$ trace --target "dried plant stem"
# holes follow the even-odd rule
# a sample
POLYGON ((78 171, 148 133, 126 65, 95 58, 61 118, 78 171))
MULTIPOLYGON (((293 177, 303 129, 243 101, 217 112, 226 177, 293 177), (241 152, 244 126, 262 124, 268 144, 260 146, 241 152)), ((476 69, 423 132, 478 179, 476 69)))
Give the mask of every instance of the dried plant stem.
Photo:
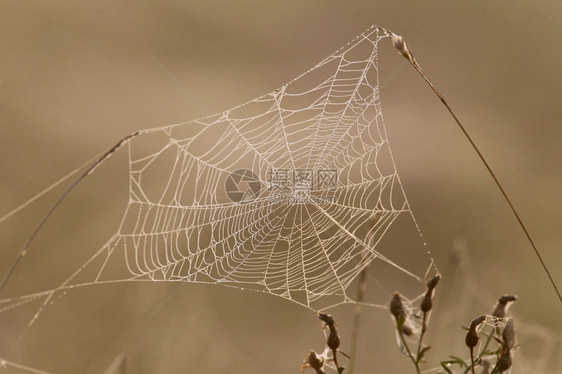
POLYGON ((417 351, 417 356, 419 356, 422 348, 422 344, 425 333, 427 329, 427 322, 428 312, 423 312, 422 329, 420 335, 417 351))
POLYGON ((472 347, 471 346, 470 351, 471 364, 470 368, 472 372, 472 374, 475 374, 475 369, 474 352, 474 348, 472 347))
POLYGON ((339 368, 340 367, 338 363, 337 356, 337 351, 334 350, 332 351, 333 355, 333 360, 336 367, 337 368, 339 368))
POLYGON ((381 29, 389 36, 394 46, 402 56, 406 58, 436 94, 447 109, 477 154, 496 184, 504 198, 525 234, 535 253, 540 262, 561 302, 562 302, 562 296, 548 268, 522 220, 500 182, 471 137, 466 130, 441 94, 422 70, 404 41, 402 37, 395 34, 388 30, 381 29))
MULTIPOLYGON (((355 367, 359 330, 362 308, 361 304, 363 301, 367 286, 368 265, 362 269, 359 275, 357 295, 357 301, 354 312, 352 327, 349 370, 347 374, 353 374, 355 367)), ((366 241, 369 246, 373 243, 373 236, 372 231, 369 231, 366 236, 366 241)), ((375 228, 378 218, 377 214, 371 218, 371 228, 375 228)), ((367 251, 369 248, 365 248, 367 251)))
MULTIPOLYGON (((476 362, 481 362, 481 360, 490 342, 493 335, 493 334, 488 335, 488 336, 483 348, 476 357, 478 361, 476 362)), ((473 374, 475 373, 475 364, 473 348, 470 349, 471 361, 471 366, 466 369, 463 373, 464 374, 468 374, 470 370, 473 374)))
POLYGON ((412 64, 437 95, 445 106, 476 152, 494 181, 517 220, 534 251, 548 277, 548 278, 560 300, 562 303, 562 296, 543 258, 513 204, 495 174, 466 130, 443 97, 421 69, 421 68, 414 59, 412 64))
POLYGON ((350 353, 349 374, 353 374, 355 366, 357 348, 357 344, 359 332, 359 327, 361 316, 362 309, 361 302, 363 301, 366 288, 367 268, 364 268, 361 272, 359 276, 358 290, 357 299, 357 303, 355 307, 352 325, 352 329, 351 344, 350 353))
MULTIPOLYGON (((484 356, 494 334, 494 333, 493 329, 488 335, 482 349, 479 352, 477 356, 478 361, 481 361, 483 356, 484 356)), ((473 355, 473 351, 471 348, 471 361, 472 365, 464 371, 464 374, 468 374, 468 373, 472 368, 472 373, 474 373, 474 364, 473 355)))
POLYGON ((402 344, 406 350, 410 359, 413 363, 415 367, 418 374, 421 374, 420 367, 419 369, 419 364, 416 359, 413 355, 407 343, 401 330, 401 328, 397 328, 397 331, 399 335, 402 344))

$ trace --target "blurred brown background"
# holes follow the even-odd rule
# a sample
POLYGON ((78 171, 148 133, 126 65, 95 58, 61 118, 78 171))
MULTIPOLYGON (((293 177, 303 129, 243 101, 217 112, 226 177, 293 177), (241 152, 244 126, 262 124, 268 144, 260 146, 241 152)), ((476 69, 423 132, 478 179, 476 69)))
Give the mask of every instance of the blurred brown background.
MULTIPOLYGON (((152 61, 154 56, 211 113, 219 112, 275 89, 308 69, 375 23, 405 37, 423 68, 457 112, 513 200, 558 283, 562 285, 561 138, 562 95, 561 2, 512 1, 464 2, 408 1, 167 1, 25 2, 4 0, 0 7, 0 215, 5 214, 133 131, 194 119, 207 114, 152 61)), ((276 297, 212 286, 186 285, 161 304, 178 285, 148 283, 93 287, 70 292, 43 313, 39 320, 14 344, 39 303, 0 314, 0 357, 44 370, 60 373, 103 373, 120 354, 126 357, 128 373, 259 373, 296 373, 308 349, 323 349, 323 336, 312 312, 276 297)), ((461 340, 452 345, 448 333, 463 334, 458 326, 489 309, 495 298, 504 293, 518 294, 516 325, 537 332, 537 337, 522 342, 521 355, 533 360, 542 352, 539 347, 551 336, 559 353, 562 307, 517 223, 479 160, 436 97, 409 66, 392 75, 402 62, 385 40, 380 49, 383 111, 393 152, 411 206, 444 277, 431 339, 436 348, 431 357, 445 359, 448 354, 465 354, 461 340), (463 281, 450 258, 454 241, 465 241, 470 260, 469 273, 480 297, 453 311, 449 308, 461 298, 463 281)), ((126 203, 127 183, 126 152, 120 152, 70 195, 39 235, 2 296, 9 297, 57 286, 115 232, 126 203)), ((410 363, 398 352, 387 311, 364 309, 357 372, 408 372, 410 363)), ((0 225, 0 270, 3 274, 46 210, 63 190, 59 189, 0 225)), ((347 350, 352 306, 333 310, 347 350)), ((560 363, 539 358, 552 371, 560 363)), ((10 367, 0 372, 26 372, 10 367)))

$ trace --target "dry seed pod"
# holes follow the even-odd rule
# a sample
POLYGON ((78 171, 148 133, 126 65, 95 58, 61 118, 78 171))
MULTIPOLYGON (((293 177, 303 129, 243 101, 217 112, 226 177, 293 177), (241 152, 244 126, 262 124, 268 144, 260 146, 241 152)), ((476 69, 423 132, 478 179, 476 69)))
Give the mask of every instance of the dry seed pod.
POLYGON ((429 291, 428 291, 425 296, 421 304, 421 309, 422 311, 427 313, 428 312, 432 309, 433 304, 433 300, 432 293, 429 291))
POLYGON ((431 310, 433 306, 434 290, 438 283, 441 278, 441 274, 437 274, 431 279, 427 282, 427 290, 423 300, 421 304, 421 310, 426 313, 430 311, 431 310))
POLYGON ((405 313, 400 293, 399 292, 395 292, 391 300, 390 307, 390 313, 393 315, 397 322, 400 321, 404 321, 406 316, 405 313))
POLYGON ((476 330, 479 325, 483 322, 485 321, 486 317, 487 316, 483 315, 472 321, 468 331, 465 339, 465 343, 468 347, 472 349, 473 348, 477 345, 479 341, 479 337, 477 332, 476 330))
POLYGON ((508 308, 511 303, 517 300, 517 296, 513 295, 502 295, 498 300, 494 308, 494 310, 492 314, 494 317, 501 318, 505 318, 505 314, 508 308))

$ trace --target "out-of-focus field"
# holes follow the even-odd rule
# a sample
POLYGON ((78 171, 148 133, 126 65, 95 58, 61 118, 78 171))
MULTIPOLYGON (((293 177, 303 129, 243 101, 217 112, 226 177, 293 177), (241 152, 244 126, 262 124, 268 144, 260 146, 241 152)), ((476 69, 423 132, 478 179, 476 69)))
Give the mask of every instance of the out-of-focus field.
MULTIPOLYGON (((266 93, 298 76, 375 23, 405 37, 419 62, 465 124, 515 204, 558 283, 562 285, 562 150, 561 101, 562 42, 562 3, 527 1, 456 2, 398 1, 263 1, 27 2, 4 0, 0 5, 0 216, 4 215, 131 132, 184 121, 222 111, 266 93), (155 58, 191 93, 187 94, 154 63, 155 58)), ((382 106, 390 143, 408 200, 443 276, 429 334, 431 365, 451 354, 466 356, 460 327, 483 312, 490 312, 494 299, 504 293, 515 293, 521 298, 511 310, 517 313, 516 326, 529 337, 520 341, 522 354, 546 366, 544 373, 562 367, 541 345, 551 338, 560 353, 562 306, 518 224, 485 169, 444 108, 414 70, 403 63, 387 41, 382 42, 379 53, 382 106), (462 273, 451 257, 451 247, 464 241, 469 260, 462 273), (465 286, 476 287, 476 297, 469 296, 465 286)), ((47 308, 29 330, 24 327, 40 304, 32 303, 13 312, 0 313, 0 358, 54 373, 102 373, 120 354, 126 357, 128 373, 296 373, 309 348, 323 349, 323 336, 315 313, 280 298, 222 287, 187 284, 167 299, 178 284, 135 283, 92 287, 71 291, 47 308)), ((127 202, 127 154, 122 149, 71 194, 41 232, 15 272, 2 297, 16 296, 57 286, 86 260, 114 233, 127 202)), ((357 372, 408 372, 410 363, 398 350, 388 312, 366 308, 363 315, 357 372)), ((62 190, 57 189, 0 225, 0 274, 4 275, 17 252, 62 190)), ((344 352, 348 350, 353 306, 332 309, 342 334, 344 352)), ((24 373, 12 367, 0 368, 1 373, 24 373)), ((396 243, 391 230, 384 246, 396 243)))

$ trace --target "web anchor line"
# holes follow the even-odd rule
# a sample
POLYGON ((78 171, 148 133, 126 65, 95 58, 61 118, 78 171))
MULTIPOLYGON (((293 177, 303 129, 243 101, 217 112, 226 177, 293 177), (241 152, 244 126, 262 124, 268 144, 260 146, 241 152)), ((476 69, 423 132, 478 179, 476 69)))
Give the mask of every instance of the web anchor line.
POLYGON ((562 295, 543 258, 539 250, 522 220, 511 200, 504 189, 502 185, 477 146, 467 131, 439 91, 423 71, 402 37, 389 30, 379 27, 378 29, 386 34, 390 39, 393 45, 404 58, 413 66, 435 93, 451 115, 465 136, 468 140, 482 162, 506 201, 532 247, 536 256, 540 262, 552 285, 561 302, 562 302, 562 295))

